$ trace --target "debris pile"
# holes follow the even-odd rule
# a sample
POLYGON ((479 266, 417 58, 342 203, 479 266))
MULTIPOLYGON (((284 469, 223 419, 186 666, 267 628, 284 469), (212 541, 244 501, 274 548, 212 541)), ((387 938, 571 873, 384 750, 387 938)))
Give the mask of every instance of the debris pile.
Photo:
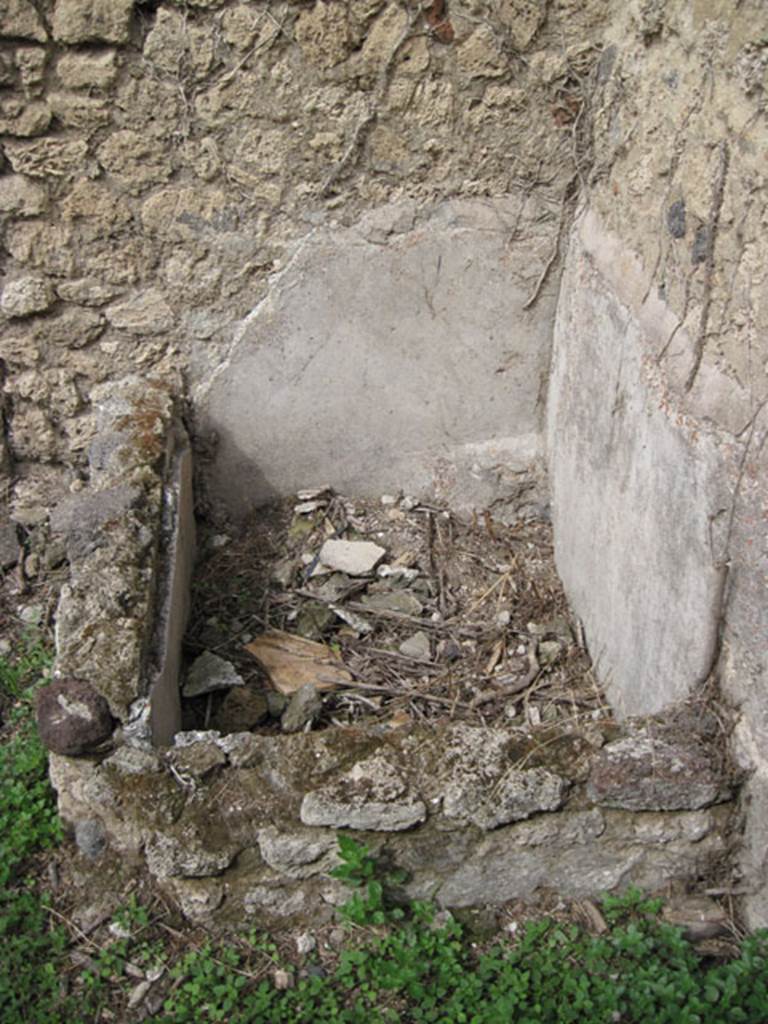
POLYGON ((196 580, 193 612, 187 638, 189 669, 183 685, 185 728, 214 728, 224 733, 247 730, 292 732, 374 718, 388 729, 404 728, 414 721, 462 720, 511 722, 524 727, 570 718, 608 715, 592 673, 578 622, 572 621, 554 565, 550 524, 539 519, 503 525, 488 511, 463 522, 446 509, 401 496, 384 495, 379 501, 350 500, 323 488, 298 493, 297 500, 260 508, 237 536, 214 535, 196 580))

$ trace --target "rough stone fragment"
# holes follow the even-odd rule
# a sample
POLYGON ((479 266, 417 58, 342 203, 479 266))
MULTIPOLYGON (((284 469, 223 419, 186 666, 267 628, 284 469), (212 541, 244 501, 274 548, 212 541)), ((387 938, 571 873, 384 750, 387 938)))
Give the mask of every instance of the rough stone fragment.
POLYGON ((327 540, 320 549, 319 562, 324 566, 335 571, 343 572, 352 576, 361 576, 372 572, 386 553, 385 549, 370 541, 327 540))
POLYGON ((666 214, 666 221, 668 229, 673 238, 678 239, 685 237, 686 227, 686 205, 684 199, 681 199, 672 203, 668 208, 666 214))
POLYGON ((84 169, 88 148, 84 140, 69 140, 49 138, 35 140, 20 140, 7 142, 4 148, 14 170, 34 178, 63 177, 84 169))
POLYGON ((28 180, 21 175, 15 175, 4 176, 0 190, 0 213, 8 213, 24 217, 35 216, 45 211, 47 204, 47 192, 42 186, 28 180))
POLYGON ((224 883, 215 878, 201 878, 197 879, 175 878, 171 882, 171 889, 181 911, 185 917, 194 922, 205 922, 216 909, 222 904, 225 893, 224 883))
POLYGON ((81 680, 71 679, 61 679, 53 682, 38 692, 36 712, 38 730, 42 741, 48 749, 58 754, 73 756, 81 754, 105 741, 112 734, 113 722, 107 702, 91 685, 81 680))
POLYGON ((5 315, 9 317, 23 317, 47 310, 54 303, 54 294, 50 285, 45 279, 30 275, 8 282, 3 291, 0 300, 0 307, 5 315))
POLYGON ((57 285, 56 289, 60 298, 66 301, 96 307, 104 305, 114 298, 117 293, 117 288, 89 278, 83 278, 70 281, 64 281, 57 285))
POLYGON ((400 653, 408 657, 425 661, 431 660, 431 647, 429 637, 425 632, 419 631, 398 646, 400 653))
POLYGON ((727 788, 704 750, 697 746, 669 742, 642 732, 606 745, 594 758, 588 788, 590 798, 602 805, 633 810, 694 810, 711 805, 727 795, 727 788))
POLYGON ((306 895, 300 890, 290 890, 282 886, 276 886, 260 885, 251 889, 244 895, 244 909, 247 914, 254 914, 260 912, 265 912, 281 918, 289 917, 302 912, 306 903, 306 895))
POLYGON ((52 109, 44 102, 26 102, 14 97, 0 101, 0 134, 10 135, 22 138, 27 138, 40 135, 46 131, 50 124, 52 117, 52 109))
POLYGON ((153 288, 108 307, 105 313, 112 326, 126 331, 134 335, 140 336, 160 334, 170 330, 174 323, 174 315, 163 295, 159 290, 153 288))
POLYGON ((692 895, 673 895, 666 902, 662 911, 662 919, 675 926, 681 928, 686 939, 692 943, 712 938, 725 933, 729 930, 729 916, 719 904, 707 896, 691 894, 692 895))
POLYGON ((295 692, 281 717, 281 727, 284 733, 293 733, 301 731, 306 725, 314 721, 322 710, 322 700, 316 687, 309 682, 295 692))
POLYGON ((188 678, 182 689, 183 696, 189 698, 201 696, 215 691, 244 685, 244 680, 236 671, 232 663, 209 651, 205 651, 194 661, 189 672, 188 678))
POLYGON ((216 769, 224 766, 227 762, 226 756, 214 742, 200 742, 172 748, 168 753, 168 761, 182 778, 191 778, 195 780, 202 780, 216 769))
POLYGON ((336 844, 333 835, 319 835, 314 831, 300 831, 282 832, 273 826, 260 830, 258 836, 259 848, 266 863, 275 870, 291 878, 302 879, 327 871, 331 865, 336 844))
POLYGON ((150 774, 160 772, 163 768, 158 756, 155 752, 132 746, 122 745, 108 758, 103 762, 103 766, 125 776, 150 774))
POLYGON ((154 877, 163 879, 179 877, 202 878, 211 875, 216 875, 227 869, 240 851, 233 843, 225 842, 222 849, 211 849, 193 826, 183 826, 175 833, 153 833, 147 842, 145 849, 148 870, 154 877))
POLYGON ((223 735, 246 731, 258 725, 268 716, 269 712, 266 695, 247 686, 232 688, 212 718, 212 726, 223 735))
POLYGON ((53 36, 58 42, 71 43, 103 42, 119 43, 128 42, 133 0, 56 0, 52 23, 53 36))
POLYGON ((97 150, 98 159, 101 166, 132 194, 137 194, 150 185, 165 182, 172 174, 172 165, 168 154, 162 143, 146 134, 142 134, 132 130, 126 129, 113 132, 97 150))
POLYGON ((16 526, 13 522, 0 513, 0 571, 6 570, 17 564, 20 548, 16 526))
POLYGON ((471 775, 458 775, 446 786, 443 803, 443 812, 448 817, 470 822, 485 830, 490 830, 511 822, 523 820, 539 812, 555 811, 562 806, 568 787, 567 780, 541 767, 521 770, 510 770, 495 784, 489 785, 471 775))
POLYGON ((63 86, 72 89, 105 89, 112 85, 117 73, 116 52, 112 50, 96 54, 75 52, 65 53, 59 60, 56 66, 56 71, 59 79, 63 86))
POLYGON ((96 859, 103 853, 107 845, 107 837, 102 823, 97 819, 86 819, 77 822, 75 826, 75 841, 78 848, 88 859, 96 859))
MULTIPOLYGON (((388 593, 377 593, 365 595, 361 602, 376 611, 388 611, 417 617, 422 614, 423 606, 419 600, 412 594, 404 590, 399 590, 388 593)), ((395 575, 394 571, 389 575, 395 575)))
POLYGON ((529 46, 546 17, 546 3, 542 0, 501 0, 498 6, 498 16, 501 22, 506 25, 510 33, 511 40, 515 48, 520 51, 524 50, 529 46))
POLYGON ((108 124, 110 119, 110 109, 106 100, 99 98, 61 91, 49 93, 47 98, 52 112, 61 126, 67 128, 92 129, 108 124))
POLYGON ((481 26, 473 32, 471 36, 457 48, 457 62, 459 66, 470 79, 499 77, 507 71, 507 61, 492 30, 489 26, 481 26))
POLYGON ((327 785, 304 796, 300 812, 301 821, 307 825, 324 825, 332 827, 344 827, 365 831, 399 831, 409 828, 426 819, 426 806, 418 796, 411 793, 399 772, 379 754, 356 764, 349 772, 327 785))
POLYGON ((349 28, 348 13, 341 4, 320 0, 310 8, 303 10, 297 20, 295 28, 295 38, 307 60, 320 68, 329 69, 344 61, 348 55, 351 42, 349 28))
POLYGON ((39 15, 31 0, 4 0, 3 6, 0 10, 0 35, 34 40, 40 42, 46 42, 47 34, 39 15))

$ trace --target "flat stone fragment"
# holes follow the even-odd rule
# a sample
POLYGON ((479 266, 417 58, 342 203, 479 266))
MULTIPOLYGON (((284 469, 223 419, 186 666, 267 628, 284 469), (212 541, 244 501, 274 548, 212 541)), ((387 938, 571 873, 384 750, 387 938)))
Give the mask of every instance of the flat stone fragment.
POLYGON ((303 879, 319 873, 328 869, 332 852, 336 845, 333 835, 319 835, 313 831, 303 831, 281 832, 273 825, 259 831, 258 838, 260 851, 267 864, 275 870, 292 878, 303 879))
POLYGON ((182 689, 183 696, 187 698, 193 698, 216 691, 244 685, 244 681, 231 663, 207 650, 196 659, 191 668, 187 680, 182 689))
POLYGON ((431 650, 429 637, 423 631, 419 631, 400 645, 399 648, 400 653, 408 657, 425 661, 429 661, 431 657, 431 650))
POLYGON ((444 814, 448 817, 470 822, 487 831, 512 822, 526 819, 537 813, 554 811, 562 807, 568 787, 568 782, 558 775, 541 768, 508 771, 495 785, 480 784, 474 776, 456 778, 446 787, 443 803, 444 814))
POLYGON ((372 572, 386 553, 385 549, 369 541, 326 540, 321 549, 319 559, 320 563, 330 569, 346 573, 351 576, 361 576, 372 572))
POLYGON ((728 787, 715 770, 710 759, 701 747, 670 742, 641 732, 609 744, 602 748, 594 760, 588 786, 588 796, 598 804, 630 810, 694 810, 708 806, 728 796, 728 787))
POLYGON ((5 315, 9 317, 24 317, 47 310, 54 301, 53 291, 48 283, 42 278, 30 275, 10 282, 4 288, 0 302, 0 307, 5 315))
POLYGON ((722 907, 712 899, 706 896, 694 895, 677 895, 670 898, 666 903, 662 911, 662 916, 665 921, 682 929, 687 940, 694 942, 715 937, 728 931, 729 917, 722 907))
POLYGON ((213 727, 224 735, 246 731, 261 723, 270 713, 265 695, 247 686, 232 688, 224 699, 220 707, 213 717, 212 722, 213 727))
POLYGON ((61 679, 53 682, 39 691, 36 711, 38 731, 45 746, 55 753, 72 756, 84 753, 108 739, 113 729, 113 720, 106 700, 87 682, 74 679, 61 679))
POLYGON ((3 8, 0 12, 0 35, 34 40, 40 42, 45 42, 48 38, 42 22, 31 0, 4 0, 3 8))
POLYGON ((362 831, 400 831, 411 827, 426 819, 426 806, 418 796, 410 793, 404 780, 394 767, 378 754, 356 764, 349 772, 324 787, 306 794, 301 804, 300 817, 303 824, 350 828, 362 831))
POLYGON ((168 753, 168 761, 182 777, 191 777, 198 780, 202 779, 216 769, 226 765, 227 757, 214 742, 199 742, 180 747, 174 747, 168 753))

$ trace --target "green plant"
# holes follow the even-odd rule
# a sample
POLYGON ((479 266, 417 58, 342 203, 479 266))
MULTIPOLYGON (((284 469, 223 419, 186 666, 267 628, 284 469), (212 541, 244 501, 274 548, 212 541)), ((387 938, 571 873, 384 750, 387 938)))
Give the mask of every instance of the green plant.
POLYGON ((398 870, 388 870, 372 856, 368 848, 347 836, 339 834, 337 838, 341 863, 331 871, 331 875, 350 887, 364 891, 354 893, 341 908, 341 914, 354 924, 363 925, 382 925, 389 921, 401 920, 404 915, 402 908, 392 904, 389 889, 405 881, 405 872, 398 870))

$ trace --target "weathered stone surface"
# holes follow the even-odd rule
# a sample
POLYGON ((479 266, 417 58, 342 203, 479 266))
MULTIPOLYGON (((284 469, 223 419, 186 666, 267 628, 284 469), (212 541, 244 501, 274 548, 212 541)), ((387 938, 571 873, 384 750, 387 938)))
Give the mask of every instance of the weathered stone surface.
POLYGON ((485 780, 459 774, 446 787, 443 802, 443 811, 447 817, 473 823, 484 830, 491 830, 508 823, 528 818, 539 812, 554 811, 562 807, 568 787, 567 781, 556 774, 541 768, 509 770, 491 787, 485 780))
POLYGON ((36 712, 38 731, 43 742, 48 748, 56 753, 69 756, 82 754, 108 739, 112 732, 114 724, 107 701, 85 681, 73 679, 61 679, 53 682, 39 691, 37 699, 36 712))
POLYGON ((43 134, 49 126, 52 118, 52 109, 48 104, 40 102, 25 102, 19 99, 11 98, 0 100, 0 134, 14 136, 22 138, 31 137, 43 134))
POLYGON ((128 42, 133 0, 56 0, 52 23, 53 36, 57 41, 72 44, 94 42, 128 42))
POLYGON ((591 798, 599 804, 633 810, 693 810, 707 806, 728 795, 728 787, 715 769, 705 750, 697 746, 671 742, 642 732, 608 744, 597 753, 593 762, 588 789, 591 798))
POLYGON ((141 775, 156 773, 162 771, 162 762, 155 752, 135 747, 122 745, 112 755, 103 762, 105 767, 109 768, 124 776, 141 775))
POLYGON ((3 178, 3 186, 0 190, 0 213, 8 213, 24 217, 35 216, 43 212, 47 206, 47 194, 44 187, 28 180, 21 175, 8 175, 3 178))
POLYGON ((212 848, 207 844, 207 836, 201 836, 196 828, 188 825, 178 829, 175 834, 154 832, 148 839, 145 850, 147 866, 151 874, 160 879, 180 877, 187 878, 201 878, 219 874, 231 864, 239 851, 233 844, 224 842, 220 848, 212 848))
POLYGON ((282 832, 273 826, 260 830, 258 836, 259 848, 266 863, 281 874, 291 878, 302 879, 327 872, 336 860, 335 853, 336 843, 332 834, 323 835, 314 830, 282 832))
POLYGON ((34 178, 58 178, 74 174, 84 168, 88 150, 87 143, 78 139, 64 140, 66 139, 45 138, 37 140, 5 142, 4 149, 14 170, 34 178))
POLYGON ((115 180, 132 194, 137 194, 150 185, 163 183, 171 176, 172 168, 168 153, 160 141, 147 134, 142 134, 129 129, 125 129, 112 133, 97 151, 99 163, 115 180))
POLYGON ((225 886, 221 881, 215 878, 201 878, 197 879, 179 878, 173 878, 170 882, 171 891, 185 917, 194 922, 204 923, 210 920, 210 916, 221 906, 225 896, 225 886))
POLYGON ((107 837, 102 823, 97 819, 86 819, 77 822, 75 829, 75 841, 80 852, 90 859, 97 859, 107 848, 107 837))
POLYGON ((168 762, 182 778, 190 778, 194 780, 201 780, 216 770, 227 764, 227 759, 224 753, 212 742, 200 742, 172 748, 167 755, 168 762))
POLYGON ((305 795, 301 805, 300 818, 305 825, 322 825, 377 831, 397 831, 409 828, 426 819, 426 807, 421 799, 410 791, 400 772, 380 755, 374 756, 357 764, 337 781, 305 795))
POLYGON ((210 651, 205 651, 195 660, 190 668, 187 680, 183 686, 182 693, 187 698, 197 697, 219 690, 244 686, 244 681, 231 663, 210 651))
POLYGON ((665 904, 662 911, 662 916, 668 923, 680 928, 687 939, 693 943, 729 932, 730 916, 719 904, 709 897, 690 894, 692 895, 673 895, 665 904))
POLYGON ((157 289, 150 289, 110 306, 104 311, 112 326, 139 336, 152 335, 166 332, 173 326, 174 316, 162 292, 157 289))
POLYGON ((295 733, 301 731, 319 715, 322 709, 322 698, 316 687, 311 683, 307 683, 294 693, 281 717, 281 727, 284 733, 295 733))
POLYGON ((31 0, 5 0, 3 8, 0 12, 0 35, 30 39, 40 42, 47 42, 47 34, 39 14, 31 0))
POLYGON ((56 73, 63 86, 72 89, 105 89, 114 83, 117 72, 116 50, 108 50, 100 53, 65 52, 57 62, 56 73))
POLYGON ((16 526, 6 515, 0 512, 0 570, 4 571, 12 567, 18 563, 20 547, 16 526))
POLYGON ((54 299, 53 291, 49 283, 43 278, 32 276, 26 276, 11 281, 6 284, 0 298, 0 307, 5 315, 9 317, 24 317, 47 310, 53 303, 54 299))

